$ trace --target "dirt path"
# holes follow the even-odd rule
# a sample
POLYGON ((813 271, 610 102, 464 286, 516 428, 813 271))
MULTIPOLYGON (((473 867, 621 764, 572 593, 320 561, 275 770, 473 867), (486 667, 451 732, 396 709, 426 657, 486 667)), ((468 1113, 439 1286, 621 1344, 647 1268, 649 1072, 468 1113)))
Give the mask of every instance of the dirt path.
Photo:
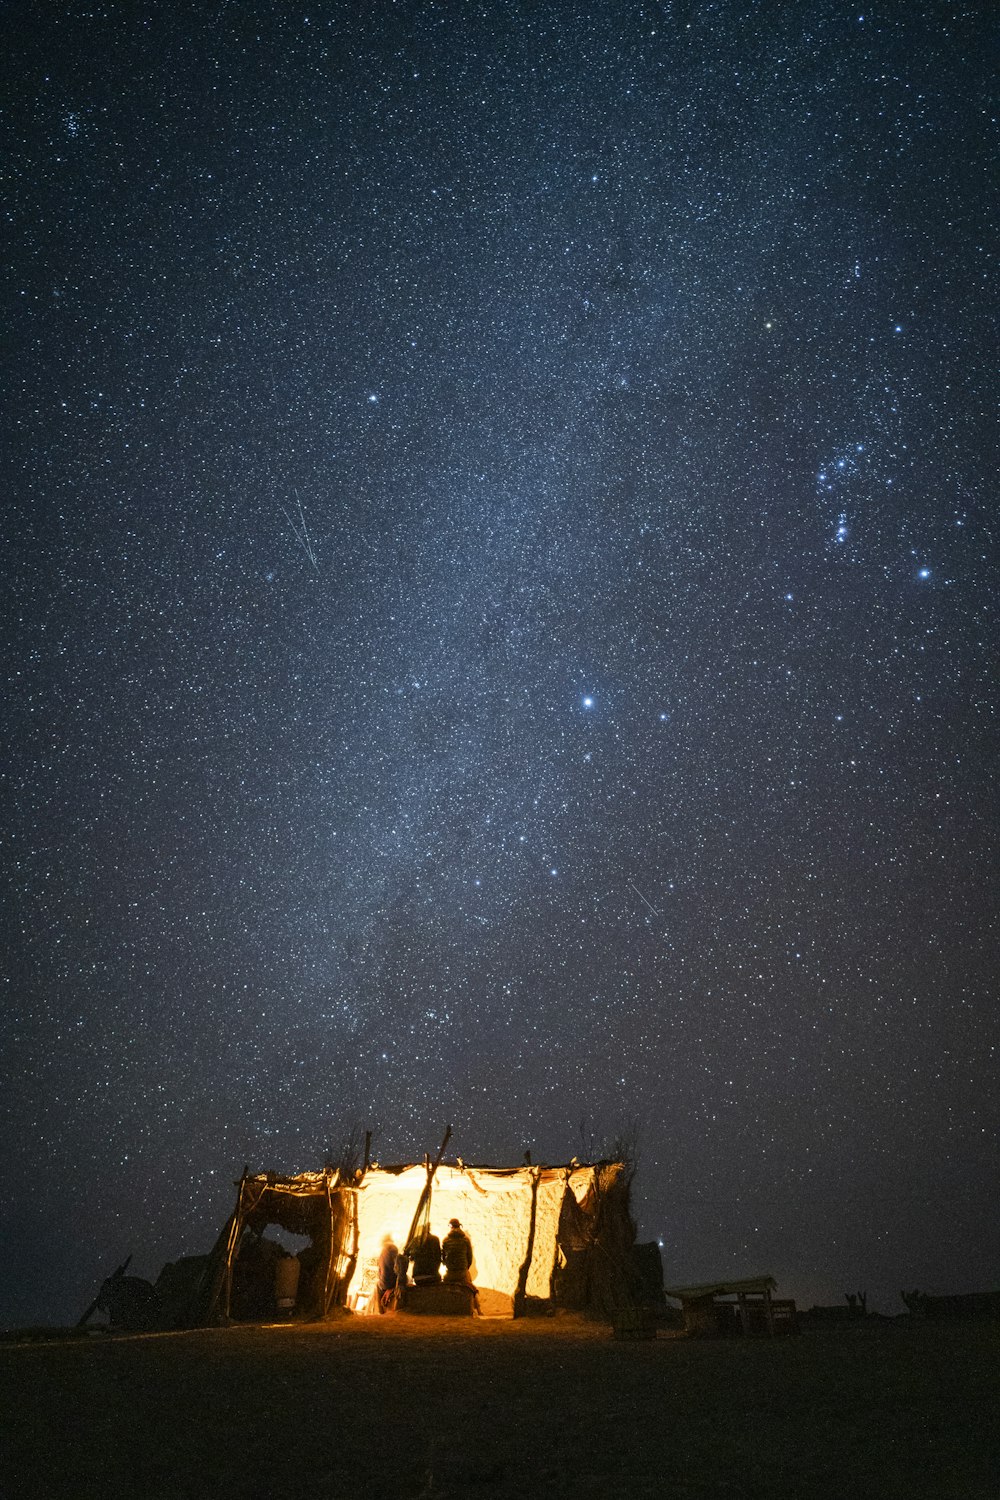
POLYGON ((404 1500, 631 1497, 821 1500, 999 1500, 996 1428, 1000 1399, 1000 1341, 994 1327, 882 1327, 768 1341, 615 1343, 606 1330, 570 1320, 510 1323, 388 1318, 350 1319, 309 1327, 252 1328, 0 1348, 0 1394, 4 1430, 0 1500, 295 1500, 299 1497, 404 1500))

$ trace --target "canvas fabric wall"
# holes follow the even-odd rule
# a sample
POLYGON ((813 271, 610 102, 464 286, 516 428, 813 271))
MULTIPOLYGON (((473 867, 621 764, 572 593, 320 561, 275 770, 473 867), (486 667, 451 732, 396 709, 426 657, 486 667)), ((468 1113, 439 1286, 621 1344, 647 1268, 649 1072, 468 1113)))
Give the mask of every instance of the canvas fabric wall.
MULTIPOLYGON (((535 1193, 534 1235, 525 1291, 528 1296, 546 1299, 551 1295, 551 1280, 556 1261, 560 1217, 567 1186, 577 1203, 582 1203, 593 1182, 593 1170, 586 1166, 571 1171, 529 1168, 492 1172, 441 1165, 434 1178, 430 1216, 431 1229, 443 1240, 453 1216, 459 1219, 472 1240, 474 1255, 473 1278, 477 1286, 513 1298, 518 1289, 531 1235, 532 1199, 535 1193)), ((384 1234, 390 1234, 402 1250, 427 1175, 422 1165, 395 1172, 370 1171, 357 1190, 358 1238, 358 1266, 347 1294, 356 1288, 364 1265, 379 1254, 384 1234)))

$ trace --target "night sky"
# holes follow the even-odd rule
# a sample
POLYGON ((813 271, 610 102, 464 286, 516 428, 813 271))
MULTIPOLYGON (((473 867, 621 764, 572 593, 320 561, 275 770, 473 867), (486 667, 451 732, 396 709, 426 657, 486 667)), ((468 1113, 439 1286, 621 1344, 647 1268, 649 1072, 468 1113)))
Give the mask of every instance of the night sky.
POLYGON ((970 1290, 997 1284, 996 409, 997 18, 989 4, 403 0, 399 3, 15 4, 4 5, 4 641, 4 1288, 0 1322, 71 1318, 128 1250, 140 1275, 212 1244, 241 1168, 315 1169, 358 1124, 383 1162, 420 1158, 453 1122, 455 1151, 478 1162, 566 1161, 637 1125, 642 1149, 635 1204, 641 1238, 661 1238, 667 1283, 768 1271, 805 1303, 859 1288, 895 1312, 899 1289, 970 1290))

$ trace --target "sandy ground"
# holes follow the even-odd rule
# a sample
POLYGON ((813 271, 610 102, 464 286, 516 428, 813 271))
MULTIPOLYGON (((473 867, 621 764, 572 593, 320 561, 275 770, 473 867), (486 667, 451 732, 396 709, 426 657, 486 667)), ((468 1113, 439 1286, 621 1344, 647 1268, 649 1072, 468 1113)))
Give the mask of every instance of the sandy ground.
POLYGON ((771 1341, 618 1343, 604 1329, 568 1319, 500 1323, 401 1318, 339 1320, 329 1325, 238 1329, 0 1347, 1 1499, 290 1500, 294 1497, 384 1497, 388 1500, 521 1497, 724 1497, 728 1500, 872 1500, 876 1497, 999 1500, 1000 1330, 995 1326, 876 1325, 771 1341))

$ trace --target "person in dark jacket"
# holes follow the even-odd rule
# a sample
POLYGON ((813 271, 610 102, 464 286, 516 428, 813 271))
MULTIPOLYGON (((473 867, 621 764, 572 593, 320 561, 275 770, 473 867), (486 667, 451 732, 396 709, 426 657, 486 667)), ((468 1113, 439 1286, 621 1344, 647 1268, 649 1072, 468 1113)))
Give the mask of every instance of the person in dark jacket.
POLYGON ((383 1237, 381 1250, 378 1260, 377 1283, 378 1304, 380 1313, 387 1310, 387 1305, 397 1286, 399 1263, 398 1249, 391 1235, 387 1234, 383 1237))
POLYGON ((444 1283, 467 1285, 471 1294, 473 1308, 476 1314, 480 1313, 479 1295, 472 1281, 473 1250, 471 1241, 458 1219, 452 1218, 450 1222, 450 1229, 442 1244, 442 1257, 445 1267, 444 1283))
POLYGON ((471 1268, 473 1261, 473 1251, 470 1238, 463 1229, 459 1220, 454 1218, 450 1220, 450 1229, 442 1244, 442 1257, 445 1268, 445 1282, 471 1284, 471 1268))
POLYGON ((430 1231, 429 1227, 424 1226, 416 1234, 409 1248, 410 1262, 414 1283, 418 1286, 437 1284, 440 1278, 440 1268, 442 1260, 442 1247, 440 1239, 430 1231))

